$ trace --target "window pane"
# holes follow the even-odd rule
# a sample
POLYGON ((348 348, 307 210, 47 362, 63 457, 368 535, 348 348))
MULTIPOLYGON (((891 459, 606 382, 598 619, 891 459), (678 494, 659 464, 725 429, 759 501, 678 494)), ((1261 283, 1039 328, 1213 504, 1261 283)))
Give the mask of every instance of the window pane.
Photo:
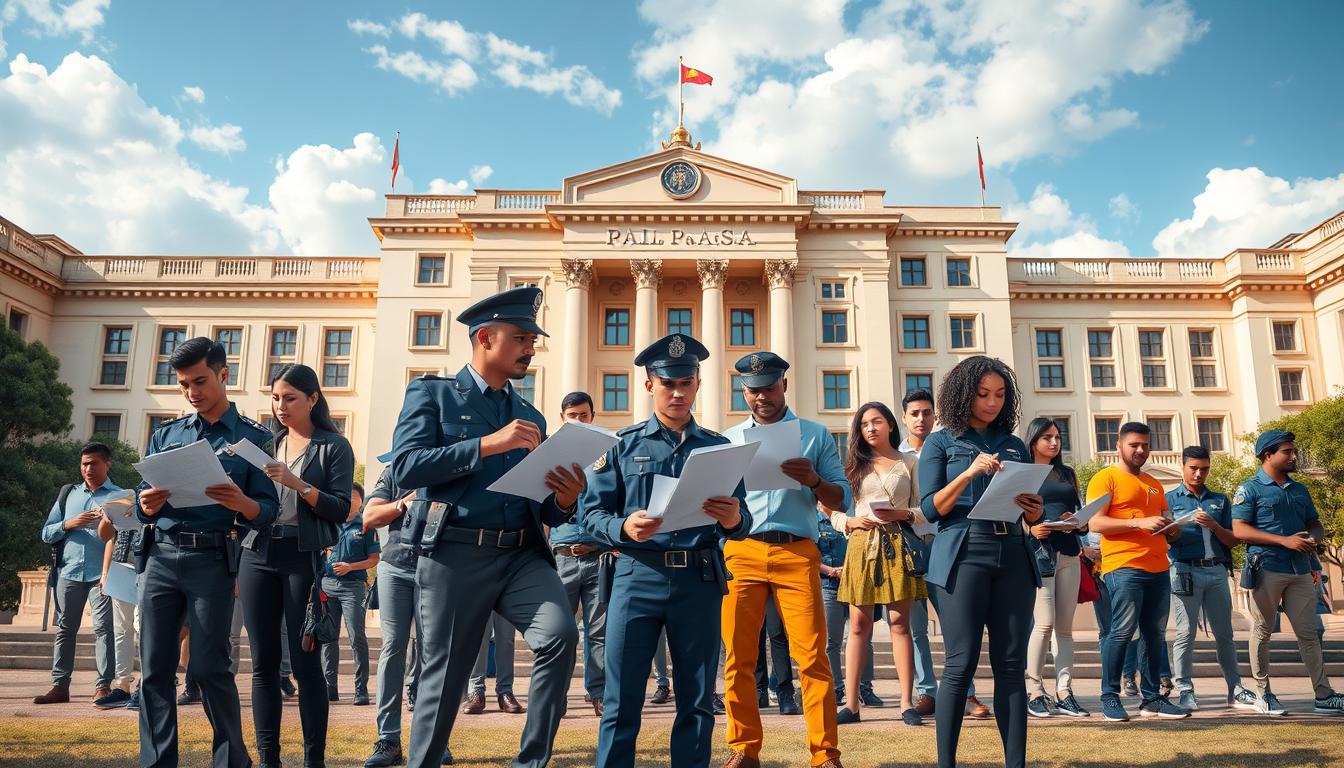
POLYGON ((1223 419, 1219 417, 1199 417, 1197 421, 1200 445, 1211 451, 1224 451, 1223 440, 1223 419))
POLYGON ((216 341, 224 347, 228 356, 236 356, 241 354, 241 345, 242 329, 238 328, 227 328, 216 330, 216 341))
POLYGON ((1112 331, 1106 330, 1088 330, 1088 338, 1089 356, 1095 358, 1105 358, 1112 357, 1112 331))
POLYGON ((971 286, 970 269, 970 263, 968 259, 949 259, 947 262, 947 281, 949 286, 960 287, 971 286))
POLYGON ((1140 353, 1141 357, 1163 357, 1162 331, 1139 331, 1139 339, 1140 353))
POLYGON ((833 285, 830 283, 821 283, 821 298, 825 299, 829 299, 833 298, 833 285))
POLYGON ((850 408, 849 373, 824 373, 823 377, 824 409, 846 409, 850 408))
POLYGON ((442 316, 437 314, 421 314, 416 316, 415 346, 439 346, 441 339, 441 330, 442 316))
POLYGON ((748 407, 742 391, 743 386, 741 376, 735 374, 730 378, 731 396, 730 395, 731 404, 730 409, 733 411, 747 411, 748 407))
POLYGON ((1303 401, 1302 371, 1279 371, 1279 382, 1281 394, 1281 400, 1287 402, 1303 401))
POLYGON ((1060 432, 1061 442, 1061 451, 1066 452, 1071 451, 1071 443, 1070 420, 1068 417, 1052 417, 1060 432))
POLYGON ((121 418, 120 414, 93 414, 92 436, 97 437, 99 436, 114 439, 119 438, 121 418))
POLYGON ((754 310, 750 309, 733 309, 730 314, 731 324, 730 345, 735 346, 756 346, 754 310))
POLYGON ((1115 386, 1114 366, 1107 364, 1092 364, 1090 368, 1092 386, 1099 388, 1107 388, 1115 386))
POLYGON ((1217 387, 1216 365, 1210 364, 1196 364, 1192 366, 1193 376, 1193 382, 1195 387, 1217 387))
POLYGON ((925 268, 925 260, 921 258, 909 258, 900 260, 901 272, 901 285, 906 286, 924 286, 927 284, 925 268))
POLYGON ((1172 448, 1172 418, 1163 418, 1153 418, 1148 420, 1147 424, 1151 430, 1150 437, 1151 451, 1171 452, 1172 448))
POLYGON ((325 355, 331 357, 345 357, 350 355, 353 331, 349 329, 336 329, 326 331, 325 355))
POLYGON ((164 415, 150 415, 148 418, 148 427, 144 445, 146 451, 148 448, 150 439, 155 431, 165 423, 175 418, 174 416, 164 415))
POLYGON ((1043 358, 1056 358, 1062 356, 1062 332, 1058 330, 1038 330, 1036 334, 1037 356, 1043 358))
POLYGON ((1193 358, 1206 358, 1213 357, 1213 333, 1210 331, 1189 331, 1190 349, 1190 353, 1193 358))
POLYGON ((623 308, 608 308, 604 314, 604 344, 610 346, 621 346, 630 344, 629 336, 630 310, 623 308))
POLYGON ((930 349, 929 326, 929 321, 927 317, 904 317, 902 321, 903 346, 908 349, 930 349))
POLYGON ((603 407, 605 411, 629 411, 629 394, 628 390, 629 376, 625 374, 603 374, 603 407))
POLYGON ((513 387, 518 395, 528 402, 534 402, 536 394, 535 392, 536 380, 535 373, 529 372, 522 378, 512 382, 513 387))
POLYGON ((446 257, 442 256, 419 256, 418 283, 440 284, 444 282, 445 263, 446 257))
POLYGON ((280 372, 287 364, 282 362, 272 362, 268 367, 267 382, 273 382, 280 372))
POLYGON ((1040 388, 1064 388, 1065 384, 1064 369, 1063 365, 1057 364, 1043 364, 1038 366, 1039 372, 1040 388))
POLYGON ((161 330, 160 335, 159 354, 165 356, 171 355, 175 351, 178 346, 186 340, 186 330, 178 328, 166 328, 161 330))
POLYGON ((1276 351, 1293 351, 1297 349, 1295 338, 1295 322, 1275 322, 1273 326, 1274 346, 1276 351))
POLYGON ((847 453, 848 443, 848 433, 837 432, 832 434, 835 440, 838 452, 842 461, 845 459, 847 453))
POLYGON ((292 356, 296 355, 297 335, 297 329, 274 329, 271 335, 271 350, 270 354, 275 357, 292 356))
POLYGON ((131 329, 126 327, 106 329, 104 352, 105 354, 124 355, 129 353, 131 329))
POLYGON ((912 392, 918 390, 925 390, 932 391, 932 374, 924 373, 907 373, 905 376, 905 393, 912 392))
POLYGON ((1164 387, 1167 385, 1166 372, 1166 368, 1164 364, 1142 364, 1142 374, 1143 386, 1148 387, 1164 387))
POLYGON ((1098 451, 1112 452, 1117 450, 1120 422, 1118 418, 1099 417, 1094 420, 1096 442, 1098 451))
POLYGON ((167 360, 161 360, 156 362, 154 379, 155 386, 170 386, 177 383, 175 378, 173 369, 167 360))
POLYGON ((668 310, 668 334, 680 334, 689 336, 693 335, 692 330, 692 310, 688 308, 672 308, 668 310))
POLYGON ((337 416, 333 415, 331 418, 333 423, 336 428, 337 433, 343 436, 347 435, 347 430, 348 418, 344 416, 337 416))
POLYGON ((100 385, 116 386, 121 386, 126 384, 126 376, 128 363, 124 360, 104 360, 102 364, 99 381, 100 385))
POLYGON ((322 383, 323 387, 342 388, 349 386, 349 365, 344 363, 325 363, 323 367, 323 379, 322 383))
POLYGON ((847 319, 848 313, 844 311, 822 311, 822 343, 848 343, 847 328, 847 319))
POLYGON ((975 323, 974 318, 965 318, 955 317, 950 319, 951 343, 952 349, 967 349, 975 347, 975 323))

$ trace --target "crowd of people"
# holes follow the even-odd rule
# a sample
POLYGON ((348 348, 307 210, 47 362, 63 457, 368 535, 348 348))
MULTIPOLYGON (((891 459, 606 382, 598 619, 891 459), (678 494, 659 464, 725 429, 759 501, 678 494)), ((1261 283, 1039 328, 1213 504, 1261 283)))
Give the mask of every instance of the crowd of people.
MULTIPOLYGON (((788 405, 788 360, 766 351, 735 362, 749 417, 720 434, 698 424, 691 413, 709 350, 687 334, 668 335, 637 355, 654 415, 619 431, 612 449, 550 469, 542 502, 488 488, 547 438, 546 419, 508 383, 527 372, 538 336, 539 289, 519 288, 490 297, 458 315, 471 337, 471 360, 454 377, 420 377, 409 384, 383 473, 368 495, 354 479, 354 453, 333 424, 315 371, 301 364, 284 365, 271 383, 276 432, 240 415, 227 398, 227 359, 222 346, 204 337, 183 342, 169 360, 192 412, 153 433, 147 456, 208 440, 230 481, 205 489, 211 504, 176 507, 169 490, 142 484, 134 495, 140 530, 119 532, 101 506, 114 493, 109 447, 91 442, 81 451, 81 482, 62 488, 40 535, 53 546, 57 621, 51 688, 35 704, 69 702, 76 636, 88 605, 96 639, 95 705, 138 709, 141 765, 178 765, 177 706, 201 702, 213 731, 213 762, 218 768, 251 766, 235 678, 240 630, 246 626, 252 664, 252 715, 260 766, 279 766, 283 701, 297 694, 305 766, 325 766, 329 705, 339 700, 339 644, 319 627, 323 608, 343 621, 355 664, 352 705, 373 705, 377 736, 366 766, 451 764, 448 742, 457 716, 484 713, 492 648, 497 709, 526 716, 514 766, 547 765, 582 646, 584 700, 598 719, 595 765, 632 767, 644 707, 674 702, 669 761, 679 767, 711 764, 715 715, 727 716, 725 767, 761 765, 763 707, 803 716, 809 765, 840 768, 839 728, 884 704, 873 689, 873 625, 886 620, 897 677, 900 719, 908 727, 935 720, 939 767, 954 767, 963 718, 997 719, 1007 767, 1025 766, 1028 718, 1092 716, 1073 691, 1073 619, 1080 602, 1092 602, 1100 629, 1102 665, 1101 719, 1184 718, 1203 704, 1283 715, 1271 684, 1268 640, 1285 614, 1314 687, 1314 712, 1344 713, 1344 698, 1325 677, 1317 613, 1323 597, 1317 549, 1325 535, 1307 488, 1298 481, 1294 435, 1267 429, 1254 444, 1259 471, 1229 498, 1207 487, 1210 453, 1196 445, 1183 449, 1181 485, 1168 492, 1144 468, 1152 446, 1144 423, 1121 426, 1117 461, 1082 484, 1062 456, 1060 425, 1037 417, 1019 433, 1020 395, 1012 369, 990 356, 969 356, 950 370, 937 391, 904 392, 898 414, 881 402, 864 403, 853 415, 844 456, 824 426, 798 417, 788 405), (677 478, 696 449, 751 441, 754 428, 798 420, 800 450, 778 468, 792 486, 712 496, 702 504, 703 524, 669 530, 649 509, 658 476, 677 478), (1254 690, 1242 685, 1232 627, 1232 548, 1247 544, 1240 582, 1252 594, 1250 653, 1254 690), (1045 482, 987 520, 977 504, 1009 463, 1044 464, 1045 482), (1199 697, 1193 687, 1194 633, 1203 620, 1212 632, 1226 689, 1199 697), (112 565, 134 564, 139 575, 134 603, 101 592, 112 565), (524 709, 512 689, 515 634, 535 656, 524 709), (992 709, 976 697, 975 678, 985 634, 993 677, 992 709), (373 696, 364 612, 378 608, 381 638, 373 696), (939 675, 929 645, 930 605, 941 626, 946 655, 939 675), (259 467, 228 448, 245 439, 274 458, 259 467), (1165 635, 1173 597, 1176 632, 1169 659, 1165 635), (409 745, 402 748, 402 708, 412 711, 409 745)), ((593 398, 575 391, 560 404, 563 421, 592 422, 593 398)))

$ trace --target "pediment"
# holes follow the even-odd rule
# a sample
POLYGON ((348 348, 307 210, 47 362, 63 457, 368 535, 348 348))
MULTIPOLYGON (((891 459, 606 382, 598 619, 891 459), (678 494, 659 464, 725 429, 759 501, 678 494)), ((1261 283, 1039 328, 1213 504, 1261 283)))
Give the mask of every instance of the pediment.
POLYGON ((683 147, 674 147, 657 153, 570 177, 564 180, 562 199, 565 204, 589 205, 647 205, 662 204, 677 205, 797 205, 797 185, 795 179, 683 147), (663 189, 661 174, 666 165, 678 160, 689 162, 700 171, 701 181, 695 193, 686 199, 675 199, 663 189))

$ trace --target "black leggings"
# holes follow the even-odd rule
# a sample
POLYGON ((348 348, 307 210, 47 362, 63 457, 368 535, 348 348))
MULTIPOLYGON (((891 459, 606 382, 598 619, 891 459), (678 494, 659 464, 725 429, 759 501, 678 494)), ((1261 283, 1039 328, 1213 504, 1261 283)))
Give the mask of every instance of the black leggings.
POLYGON ((297 539, 289 538, 270 541, 268 557, 264 559, 249 550, 244 550, 239 571, 240 597, 251 650, 252 664, 252 708, 260 762, 279 764, 280 734, 283 699, 279 685, 281 660, 282 618, 289 631, 285 639, 289 644, 291 662, 298 689, 299 707, 304 743, 305 765, 324 766, 329 704, 319 651, 305 651, 300 647, 305 610, 314 581, 315 553, 298 551, 297 539))
POLYGON ((974 528, 968 532, 960 562, 954 567, 949 590, 935 586, 946 649, 945 665, 936 703, 936 734, 939 768, 955 768, 957 747, 963 720, 968 687, 977 669, 984 630, 989 631, 989 655, 994 677, 994 711, 1004 748, 1005 768, 1024 768, 1026 763, 1027 701, 1025 683, 1026 657, 1036 595, 1032 567, 1019 528, 1013 527, 1013 535, 999 536, 974 528))

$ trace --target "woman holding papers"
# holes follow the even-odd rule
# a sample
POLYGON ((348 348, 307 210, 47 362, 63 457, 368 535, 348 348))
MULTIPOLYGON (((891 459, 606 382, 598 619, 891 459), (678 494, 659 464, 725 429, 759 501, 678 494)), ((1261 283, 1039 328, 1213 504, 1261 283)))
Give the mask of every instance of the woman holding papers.
POLYGON ((994 474, 1010 462, 1030 462, 1025 444, 1013 434, 1018 421, 1020 400, 1013 371, 997 359, 977 355, 961 361, 943 378, 938 395, 938 419, 943 428, 926 440, 918 463, 922 513, 939 527, 930 552, 927 580, 937 595, 946 646, 944 674, 936 699, 938 768, 954 768, 968 685, 975 673, 986 627, 989 633, 989 653, 994 674, 994 712, 1004 746, 1006 768, 1025 768, 1027 703, 1024 678, 1028 636, 1037 587, 1042 583, 1018 518, 1035 525, 1043 515, 1040 495, 1019 493, 1011 502, 1017 508, 986 510, 994 519, 971 518, 971 512, 989 487, 994 474))
POLYGON ((1062 436, 1059 427, 1052 419, 1040 417, 1032 420, 1026 431, 1028 450, 1034 463, 1050 465, 1050 473, 1040 491, 1044 503, 1041 521, 1030 527, 1031 541, 1042 577, 1042 588, 1036 591, 1034 625, 1029 643, 1027 659, 1028 715, 1038 717, 1050 717, 1056 714, 1086 718, 1090 713, 1079 704, 1071 691, 1073 650, 1072 624, 1077 605, 1081 568, 1080 559, 1081 545, 1077 529, 1065 528, 1079 509, 1079 488, 1074 471, 1062 462, 1062 436), (1043 687, 1043 671, 1053 630, 1055 645, 1056 697, 1053 701, 1043 687))
POLYGON ((846 650, 846 705, 837 715, 838 724, 860 722, 859 687, 873 625, 874 605, 885 605, 892 639, 893 654, 902 690, 902 720, 908 725, 922 725, 922 720, 913 707, 914 649, 909 620, 913 600, 928 598, 925 580, 910 573, 900 525, 919 520, 918 493, 910 461, 898 451, 899 435, 894 414, 883 403, 869 402, 860 407, 851 424, 845 473, 854 493, 853 517, 838 512, 834 519, 837 528, 843 526, 850 538, 836 599, 850 605, 850 629, 846 650))
POLYGON ((281 642, 287 642, 299 692, 299 709, 304 739, 304 765, 324 766, 328 713, 328 696, 319 652, 302 650, 301 637, 306 609, 317 574, 323 563, 322 551, 337 542, 339 526, 350 513, 354 462, 350 444, 338 434, 314 369, 294 363, 281 368, 272 380, 272 411, 281 426, 275 437, 275 459, 264 470, 278 488, 281 508, 273 526, 253 530, 244 538, 239 585, 252 660, 253 715, 260 766, 280 766, 280 731, 283 700, 280 685, 281 642), (282 637, 282 619, 289 631, 282 637))

